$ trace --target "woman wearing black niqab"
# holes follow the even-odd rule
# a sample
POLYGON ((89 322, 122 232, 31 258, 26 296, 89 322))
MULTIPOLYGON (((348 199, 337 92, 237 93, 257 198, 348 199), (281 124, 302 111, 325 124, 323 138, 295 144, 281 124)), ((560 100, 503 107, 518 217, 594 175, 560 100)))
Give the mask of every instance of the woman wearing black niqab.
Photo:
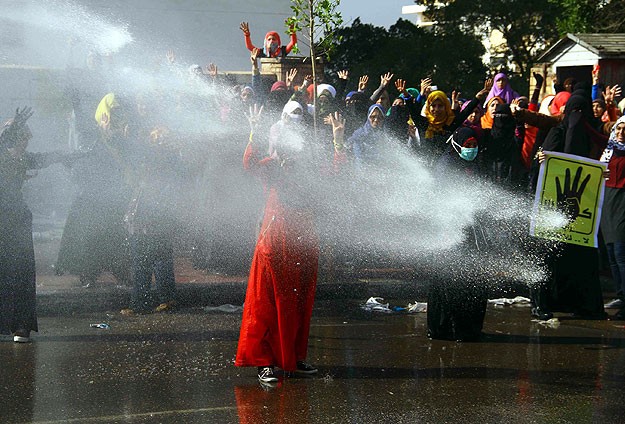
MULTIPOLYGON (((550 319, 553 311, 573 313, 574 317, 585 319, 605 319, 607 316, 604 310, 599 274, 598 249, 565 243, 560 243, 556 251, 547 255, 546 262, 550 272, 549 279, 532 293, 533 308, 531 314, 541 319, 550 319)), ((563 123, 550 130, 543 145, 543 150, 565 153, 594 159, 598 159, 608 140, 594 130, 590 93, 578 84, 565 107, 563 123)))

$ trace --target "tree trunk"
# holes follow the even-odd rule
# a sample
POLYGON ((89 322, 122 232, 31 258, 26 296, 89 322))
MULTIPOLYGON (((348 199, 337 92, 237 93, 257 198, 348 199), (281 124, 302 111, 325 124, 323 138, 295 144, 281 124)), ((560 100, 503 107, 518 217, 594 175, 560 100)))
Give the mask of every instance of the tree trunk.
POLYGON ((310 50, 310 54, 312 70, 313 88, 313 133, 316 140, 317 137, 317 107, 316 64, 316 57, 314 37, 315 27, 315 20, 313 0, 309 0, 309 28, 310 50))

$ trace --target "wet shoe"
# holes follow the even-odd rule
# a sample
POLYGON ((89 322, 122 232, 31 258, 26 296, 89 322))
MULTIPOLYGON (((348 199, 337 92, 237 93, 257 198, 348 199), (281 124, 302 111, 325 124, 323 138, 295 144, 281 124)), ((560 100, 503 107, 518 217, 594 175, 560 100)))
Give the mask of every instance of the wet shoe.
POLYGON ((553 313, 544 309, 542 309, 538 307, 535 307, 531 309, 531 316, 539 320, 546 321, 552 318, 553 318, 553 313))
POLYGON ((176 309, 177 303, 176 301, 168 301, 170 302, 165 302, 158 305, 154 310, 154 312, 158 313, 163 312, 170 312, 176 309))
POLYGON ((318 369, 310 364, 307 363, 303 361, 298 361, 296 365, 297 367, 295 373, 298 374, 310 375, 318 373, 318 369))
POLYGON ((258 367, 258 378, 259 382, 264 383, 273 383, 278 382, 278 378, 275 376, 274 371, 274 367, 272 366, 267 366, 263 367, 258 367))
POLYGON ((619 309, 625 306, 625 304, 622 299, 616 298, 605 304, 604 303, 604 308, 607 309, 619 309))
POLYGON ((17 343, 26 343, 30 342, 30 331, 28 330, 17 330, 17 331, 13 333, 13 341, 17 343))

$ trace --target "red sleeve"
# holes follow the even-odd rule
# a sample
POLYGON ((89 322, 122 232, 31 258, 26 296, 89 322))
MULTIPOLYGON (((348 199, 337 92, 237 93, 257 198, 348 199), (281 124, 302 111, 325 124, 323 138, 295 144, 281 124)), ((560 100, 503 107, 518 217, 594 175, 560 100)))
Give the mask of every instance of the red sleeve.
POLYGON ((270 157, 262 157, 259 151, 255 145, 251 140, 247 146, 244 153, 243 158, 243 168, 248 171, 258 176, 261 176, 267 172, 266 168, 275 161, 270 157))
POLYGON ((524 140, 521 151, 521 156, 522 162, 525 168, 529 170, 533 159, 532 154, 536 140, 536 136, 538 131, 538 127, 528 126, 525 130, 524 140))
POLYGON ((249 34, 245 34, 245 42, 246 46, 249 51, 253 51, 256 47, 253 44, 251 40, 250 34, 248 33, 249 34))
POLYGON ((613 102, 607 106, 607 115, 608 119, 603 122, 608 122, 615 121, 618 119, 618 115, 616 106, 613 102))
POLYGON ((251 140, 246 147, 243 157, 243 166, 245 170, 253 172, 258 166, 261 159, 258 151, 255 147, 251 140))
POLYGON ((528 107, 529 110, 531 111, 535 111, 535 112, 539 110, 538 105, 537 103, 530 103, 528 107))
POLYGON ((297 39, 296 32, 294 32, 290 34, 290 40, 289 44, 285 47, 286 53, 289 54, 297 42, 297 39))

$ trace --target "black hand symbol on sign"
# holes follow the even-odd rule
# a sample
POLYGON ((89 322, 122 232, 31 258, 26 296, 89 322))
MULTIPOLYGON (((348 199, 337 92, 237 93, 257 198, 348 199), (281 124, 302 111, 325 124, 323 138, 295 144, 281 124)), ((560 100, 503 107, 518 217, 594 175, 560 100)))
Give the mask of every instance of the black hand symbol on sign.
POLYGON ((559 177, 556 177, 557 203, 558 209, 564 213, 572 222, 578 217, 580 210, 581 197, 591 177, 589 173, 581 183, 580 182, 581 176, 583 168, 581 166, 577 170, 571 185, 571 172, 569 168, 566 169, 565 174, 564 186, 563 188, 559 177))

